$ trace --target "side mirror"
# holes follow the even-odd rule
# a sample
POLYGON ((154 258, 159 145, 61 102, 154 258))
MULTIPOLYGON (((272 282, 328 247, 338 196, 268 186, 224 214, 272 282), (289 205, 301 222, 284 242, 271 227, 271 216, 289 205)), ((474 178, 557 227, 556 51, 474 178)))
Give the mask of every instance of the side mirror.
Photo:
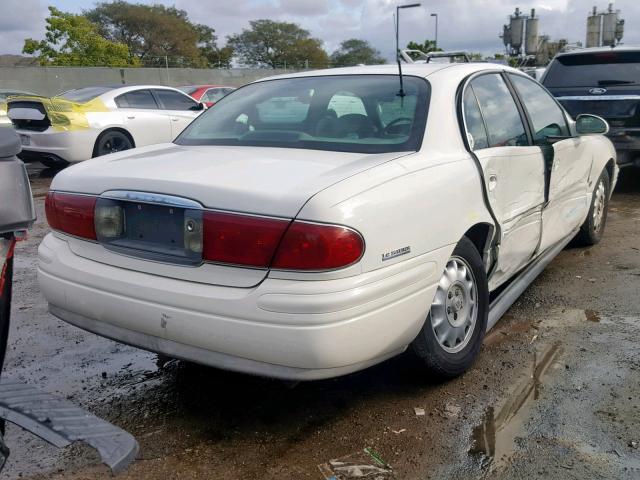
POLYGON ((607 134, 609 131, 609 125, 604 119, 598 116, 589 114, 580 114, 576 119, 576 130, 579 135, 600 134, 607 134))
POLYGON ((195 111, 201 111, 206 109, 205 104, 201 102, 198 102, 197 104, 191 107, 190 106, 190 110, 195 111))

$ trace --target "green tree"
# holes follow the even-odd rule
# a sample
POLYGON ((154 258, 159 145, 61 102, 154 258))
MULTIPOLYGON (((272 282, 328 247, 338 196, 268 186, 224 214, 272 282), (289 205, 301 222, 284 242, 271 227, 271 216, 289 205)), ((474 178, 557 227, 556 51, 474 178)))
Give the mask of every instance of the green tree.
POLYGON ((118 67, 135 65, 138 63, 131 59, 127 46, 121 43, 109 41, 100 35, 95 25, 83 16, 63 12, 54 7, 49 7, 49 16, 46 20, 47 25, 45 39, 40 41, 29 38, 24 41, 23 53, 36 55, 41 65, 74 66, 107 66, 118 67))
POLYGON ((333 66, 351 66, 361 64, 369 65, 374 64, 381 64, 386 63, 386 59, 381 56, 379 51, 372 47, 366 40, 356 39, 351 39, 341 42, 339 49, 333 52, 331 56, 331 61, 333 66))
POLYGON ((236 55, 242 63, 247 65, 275 68, 287 66, 294 68, 302 68, 308 66, 315 68, 327 67, 329 59, 322 47, 322 41, 311 37, 309 32, 293 23, 279 22, 265 19, 250 21, 250 28, 228 38, 228 45, 234 49, 236 55))
MULTIPOLYGON (((437 47, 435 41, 426 39, 423 44, 412 41, 408 43, 406 48, 412 50, 418 50, 424 52, 422 53, 427 53, 437 51, 443 51, 441 48, 437 47)), ((410 54, 411 57, 415 59, 420 56, 417 54, 410 54)))
POLYGON ((206 62, 207 66, 211 67, 226 68, 230 68, 234 51, 229 45, 221 48, 217 47, 217 38, 214 29, 204 25, 195 25, 199 33, 198 47, 203 58, 206 62))
POLYGON ((146 65, 164 65, 166 56, 172 66, 191 66, 196 67, 219 66, 229 66, 232 53, 231 48, 218 49, 217 38, 213 29, 207 26, 193 23, 189 20, 186 11, 158 4, 148 5, 131 3, 121 0, 112 2, 104 2, 97 4, 95 8, 85 12, 86 16, 97 25, 101 33, 108 39, 126 44, 129 48, 131 55, 138 58, 146 65))

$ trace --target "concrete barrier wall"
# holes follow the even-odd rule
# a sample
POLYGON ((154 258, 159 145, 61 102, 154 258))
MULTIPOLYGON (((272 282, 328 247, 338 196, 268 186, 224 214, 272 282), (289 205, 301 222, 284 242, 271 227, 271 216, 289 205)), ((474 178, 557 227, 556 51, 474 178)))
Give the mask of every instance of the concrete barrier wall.
POLYGON ((235 86, 240 86, 258 79, 292 71, 265 69, 226 69, 132 68, 84 67, 0 67, 0 89, 11 88, 28 91, 45 96, 51 96, 69 89, 87 86, 117 84, 147 84, 175 86, 198 84, 219 84, 235 86))

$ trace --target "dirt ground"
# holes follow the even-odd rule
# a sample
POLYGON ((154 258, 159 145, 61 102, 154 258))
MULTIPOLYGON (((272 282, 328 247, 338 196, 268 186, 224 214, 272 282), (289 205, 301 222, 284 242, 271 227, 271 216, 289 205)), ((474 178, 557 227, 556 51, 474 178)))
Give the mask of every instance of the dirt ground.
MULTIPOLYGON (((294 385, 172 361, 86 333, 49 315, 35 278, 36 247, 47 230, 42 204, 52 173, 32 165, 29 169, 40 218, 29 239, 17 247, 13 320, 5 374, 69 399, 134 434, 141 446, 137 461, 120 477, 124 479, 323 479, 317 465, 370 448, 393 469, 376 477, 405 479, 492 478, 601 478, 640 479, 640 170, 625 170, 612 200, 605 237, 599 245, 588 249, 568 247, 554 260, 487 337, 479 360, 470 372, 453 381, 438 384, 425 377, 408 354, 365 371, 337 379, 294 385), (417 416, 415 408, 423 408, 426 414, 417 416)), ((93 450, 79 443, 61 451, 9 424, 6 438, 12 453, 4 472, 5 478, 109 479, 110 475, 93 450)))

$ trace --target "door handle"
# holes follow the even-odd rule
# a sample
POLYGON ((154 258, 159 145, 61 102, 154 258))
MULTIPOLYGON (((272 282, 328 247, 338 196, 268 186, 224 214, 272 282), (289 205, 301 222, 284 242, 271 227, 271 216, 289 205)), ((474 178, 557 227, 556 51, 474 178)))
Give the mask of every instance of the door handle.
POLYGON ((127 116, 127 119, 135 119, 135 116, 131 115, 133 116, 127 116))
POLYGON ((175 122, 179 121, 179 118, 177 117, 171 117, 171 120, 175 122))
POLYGON ((498 183, 498 176, 494 174, 493 174, 489 176, 488 187, 489 191, 490 191, 494 190, 498 183))

